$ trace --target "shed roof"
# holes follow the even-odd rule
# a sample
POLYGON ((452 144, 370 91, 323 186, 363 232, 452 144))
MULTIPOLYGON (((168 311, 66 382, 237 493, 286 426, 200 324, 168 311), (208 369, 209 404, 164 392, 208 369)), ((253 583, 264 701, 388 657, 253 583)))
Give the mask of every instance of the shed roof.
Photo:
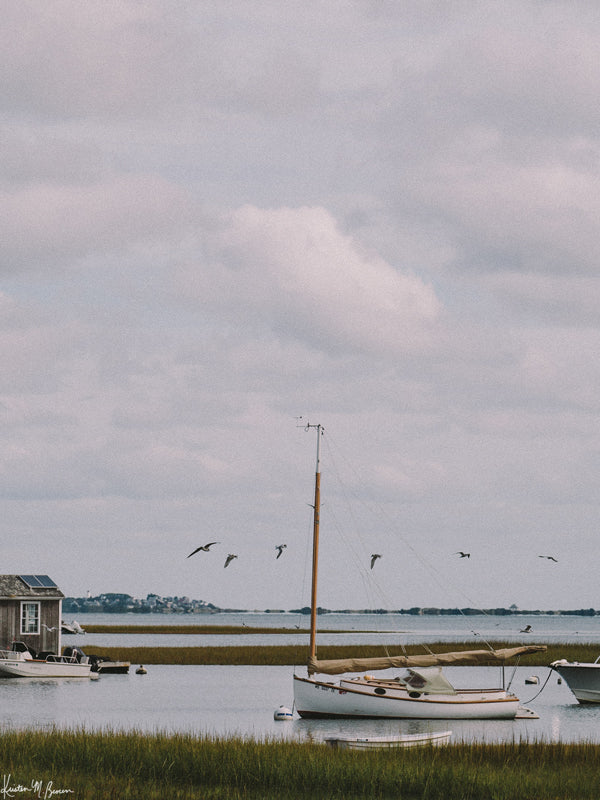
POLYGON ((0 575, 0 599, 23 597, 48 598, 63 598, 64 594, 56 586, 50 587, 31 587, 18 575, 0 575))

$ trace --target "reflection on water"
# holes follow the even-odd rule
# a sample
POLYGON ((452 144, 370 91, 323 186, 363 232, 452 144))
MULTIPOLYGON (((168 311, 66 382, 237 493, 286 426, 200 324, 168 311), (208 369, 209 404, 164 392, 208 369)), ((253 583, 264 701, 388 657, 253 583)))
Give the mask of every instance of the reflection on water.
MULTIPOLYGON (((541 719, 510 721, 327 720, 302 720, 296 717, 292 722, 275 722, 272 714, 281 704, 292 707, 292 669, 285 667, 194 666, 149 666, 147 675, 107 675, 94 681, 83 679, 0 679, 0 700, 3 711, 3 725, 9 727, 109 729, 176 732, 225 736, 237 735, 258 738, 280 738, 321 741, 337 734, 368 736, 453 730, 452 741, 600 741, 600 707, 578 705, 565 684, 558 684, 553 673, 540 695, 530 704, 541 719)), ((495 668, 453 667, 446 670, 451 682, 458 687, 469 685, 497 685, 499 673, 495 668)), ((531 668, 516 669, 512 688, 526 705, 539 690, 547 678, 546 668, 535 668, 540 677, 540 686, 526 685, 524 681, 531 673, 531 668)))
MULTIPOLYGON (((0 679, 0 699, 5 727, 113 729, 175 732, 227 736, 238 735, 259 738, 284 738, 320 741, 340 733, 360 736, 426 732, 453 729, 452 741, 600 741, 600 707, 578 705, 565 683, 558 684, 556 675, 545 668, 520 667, 515 671, 511 687, 525 705, 531 705, 541 719, 516 721, 302 720, 296 717, 292 722, 275 722, 272 713, 281 705, 292 707, 292 671, 290 667, 228 666, 149 666, 147 676, 136 676, 133 664, 130 675, 106 675, 97 680, 48 680, 0 679), (524 684, 533 671, 540 679, 539 685, 524 684)), ((319 617, 319 643, 404 643, 442 641, 470 641, 478 648, 485 639, 519 642, 598 642, 600 653, 600 619, 593 617, 561 616, 495 617, 329 614, 319 617), (519 632, 531 624, 531 634, 519 632), (343 629, 354 633, 332 633, 343 629)), ((63 644, 111 646, 172 646, 306 643, 308 635, 300 630, 286 635, 246 634, 238 636, 149 634, 131 635, 90 634, 63 637, 63 644)), ((250 613, 202 615, 81 615, 80 624, 171 625, 232 625, 307 629, 308 619, 303 615, 250 613)), ((501 672, 496 668, 455 667, 445 670, 454 686, 501 686, 501 672)), ((512 668, 505 671, 507 681, 513 676, 512 668)))

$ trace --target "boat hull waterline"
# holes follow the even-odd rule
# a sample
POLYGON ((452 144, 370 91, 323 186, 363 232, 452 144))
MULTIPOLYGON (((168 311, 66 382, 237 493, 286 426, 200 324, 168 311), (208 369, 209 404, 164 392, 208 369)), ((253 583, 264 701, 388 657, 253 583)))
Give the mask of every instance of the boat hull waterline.
POLYGON ((564 660, 554 662, 550 665, 565 681, 580 704, 600 704, 600 663, 596 662, 592 663, 586 663, 568 662, 564 660))
POLYGON ((423 695, 414 698, 409 696, 409 692, 399 688, 383 695, 376 694, 374 689, 363 686, 356 688, 348 686, 348 682, 332 683, 294 676, 294 700, 297 713, 304 718, 315 718, 354 717, 400 719, 515 719, 519 706, 519 699, 502 689, 480 690, 457 690, 456 694, 443 696, 423 695))
POLYGON ((12 660, 7 659, 0 662, 0 677, 16 678, 19 677, 39 677, 44 678, 53 677, 89 677, 91 669, 90 664, 70 663, 52 662, 37 660, 28 660, 28 661, 16 659, 12 660))

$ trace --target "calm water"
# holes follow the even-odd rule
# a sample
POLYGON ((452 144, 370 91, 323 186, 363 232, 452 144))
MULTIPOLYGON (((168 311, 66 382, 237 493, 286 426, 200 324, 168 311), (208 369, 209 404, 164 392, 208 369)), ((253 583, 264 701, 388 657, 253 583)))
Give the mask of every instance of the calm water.
MULTIPOLYGON (((251 736, 257 738, 291 738, 320 740, 340 732, 362 735, 381 735, 452 729, 454 740, 479 741, 519 740, 572 741, 584 740, 600 742, 600 708, 579 706, 565 684, 545 667, 519 667, 514 673, 512 687, 523 703, 537 711, 541 719, 506 722, 311 720, 273 721, 273 712, 280 705, 293 706, 291 667, 173 666, 148 666, 148 675, 104 676, 97 680, 22 680, 0 679, 3 724, 9 727, 115 729, 251 736), (527 685, 524 680, 532 674, 539 675, 540 685, 527 685), (534 699, 549 674, 550 678, 540 695, 534 699)), ((386 631, 376 639, 391 642, 441 639, 462 641, 472 639, 475 646, 481 638, 510 638, 518 641, 590 641, 600 643, 600 619, 575 617, 484 618, 436 617, 409 617, 397 615, 328 615, 321 618, 322 642, 368 641, 375 631, 386 631), (336 629, 370 632, 350 635, 331 633, 336 629), (533 626, 530 636, 518 633, 527 623, 533 626)), ((220 615, 207 616, 91 615, 79 617, 80 624, 236 624, 305 627, 307 620, 289 615, 262 614, 220 615)), ((85 648, 86 643, 141 645, 191 644, 284 643, 286 636, 243 635, 238 637, 146 635, 124 637, 85 635, 63 637, 63 644, 74 642, 85 648)), ((501 676, 498 668, 455 667, 444 670, 454 686, 501 685, 501 676)), ((306 634, 294 634, 290 640, 306 641, 306 634)), ((507 680, 514 672, 506 669, 507 680)))

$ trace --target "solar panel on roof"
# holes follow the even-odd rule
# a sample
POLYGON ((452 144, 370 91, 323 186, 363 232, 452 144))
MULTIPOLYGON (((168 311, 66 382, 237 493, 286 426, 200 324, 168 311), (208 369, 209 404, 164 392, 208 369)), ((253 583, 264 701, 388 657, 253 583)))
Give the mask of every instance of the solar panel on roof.
POLYGON ((47 575, 36 575, 35 577, 39 580, 42 586, 46 588, 57 588, 57 586, 53 580, 47 575))
POLYGON ((57 588, 56 584, 46 575, 20 575, 19 577, 31 588, 57 588))
POLYGON ((20 577, 29 587, 34 588, 42 586, 35 575, 21 575, 20 577))

